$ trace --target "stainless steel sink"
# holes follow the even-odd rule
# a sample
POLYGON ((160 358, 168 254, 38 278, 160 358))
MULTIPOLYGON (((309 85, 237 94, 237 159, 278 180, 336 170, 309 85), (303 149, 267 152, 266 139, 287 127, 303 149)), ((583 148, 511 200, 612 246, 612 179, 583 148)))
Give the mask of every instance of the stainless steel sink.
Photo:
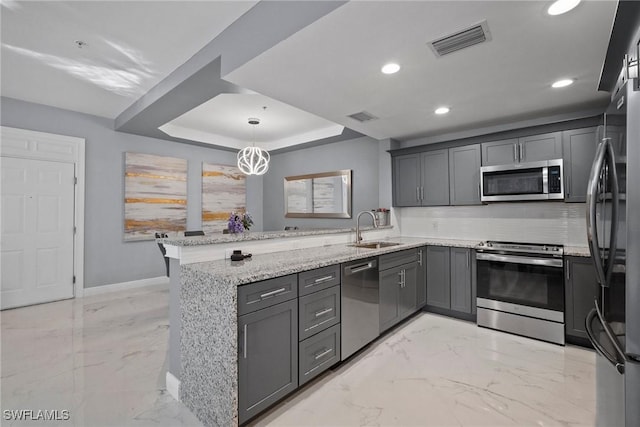
POLYGON ((381 241, 377 241, 379 242, 365 242, 349 245, 354 247, 372 249, 377 249, 394 246, 400 245, 400 243, 381 241))

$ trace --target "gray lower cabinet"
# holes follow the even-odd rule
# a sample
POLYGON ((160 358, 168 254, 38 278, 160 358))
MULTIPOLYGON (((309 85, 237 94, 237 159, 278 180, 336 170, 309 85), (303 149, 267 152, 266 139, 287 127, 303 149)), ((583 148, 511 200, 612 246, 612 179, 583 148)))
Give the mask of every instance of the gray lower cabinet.
POLYGON ((238 350, 238 384, 239 400, 238 405, 239 423, 245 422, 298 387, 298 302, 297 298, 239 316, 238 321, 238 350))
POLYGON ((449 149, 449 169, 450 205, 468 205, 481 204, 480 193, 480 179, 481 153, 480 144, 457 147, 449 149))
POLYGON ((476 310, 475 300, 476 296, 475 263, 474 255, 472 249, 427 246, 427 305, 430 306, 466 314, 474 314, 476 310))
POLYGON ((416 285, 416 308, 418 309, 423 308, 427 301, 427 289, 426 284, 427 276, 426 247, 418 248, 418 267, 416 285))
POLYGON ((565 330, 566 336, 588 339, 585 327, 585 320, 587 315, 594 305, 594 300, 599 287, 595 277, 595 270, 591 258, 587 257, 565 257, 565 330))
POLYGON ((565 202, 585 202, 586 198, 587 186, 591 168, 597 146, 597 127, 590 127, 592 128, 579 129, 564 131, 562 136, 563 140, 563 168, 565 196, 565 202))
POLYGON ((379 276, 379 308, 380 332, 383 332, 417 311, 417 285, 419 273, 418 250, 413 249, 381 256, 379 260, 380 269, 379 276))
POLYGON ((329 327, 340 323, 340 315, 341 311, 340 304, 340 286, 333 286, 333 287, 308 295, 299 297, 299 339, 303 340, 329 327))
POLYGON ((450 248, 451 264, 451 272, 450 276, 451 284, 451 309, 459 312, 472 313, 472 297, 471 268, 472 262, 471 258, 472 252, 470 249, 462 248, 450 248))
POLYGON ((427 266, 427 305, 433 306, 445 309, 450 309, 451 305, 450 292, 450 252, 449 247, 439 246, 427 246, 426 252, 427 266))
POLYGON ((341 349, 341 344, 340 325, 339 324, 320 332, 310 338, 300 342, 299 347, 299 382, 301 386, 335 364, 340 361, 341 349))

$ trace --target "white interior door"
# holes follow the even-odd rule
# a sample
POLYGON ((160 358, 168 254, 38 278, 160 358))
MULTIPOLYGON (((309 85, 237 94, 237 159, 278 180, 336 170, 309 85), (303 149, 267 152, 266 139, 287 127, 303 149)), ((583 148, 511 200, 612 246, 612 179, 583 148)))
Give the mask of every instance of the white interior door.
POLYGON ((74 164, 70 163, 5 157, 1 157, 1 201, 2 205, 1 230, 1 278, 0 309, 10 308, 64 299, 73 298, 74 204, 74 164))

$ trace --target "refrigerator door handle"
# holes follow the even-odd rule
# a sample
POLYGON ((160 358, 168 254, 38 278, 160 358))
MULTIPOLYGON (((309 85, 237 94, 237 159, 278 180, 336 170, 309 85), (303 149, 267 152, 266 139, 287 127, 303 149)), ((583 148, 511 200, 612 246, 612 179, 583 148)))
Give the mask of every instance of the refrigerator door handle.
POLYGON ((613 146, 610 138, 606 138, 606 156, 605 156, 608 167, 611 184, 611 196, 612 200, 611 213, 611 223, 610 234, 609 251, 607 257, 605 278, 607 287, 610 284, 615 263, 617 247, 618 221, 619 197, 619 183, 618 179, 613 146))
POLYGON ((619 362, 603 348, 601 344, 597 340, 591 324, 593 320, 597 314, 597 309, 593 308, 586 317, 585 321, 586 331, 589 340, 593 346, 597 353, 598 353, 610 362, 616 369, 620 374, 624 374, 624 364, 619 362))
POLYGON ((598 186, 600 173, 603 166, 606 146, 605 139, 598 145, 598 146, 593 164, 591 170, 587 188, 586 203, 587 211, 586 215, 587 235, 588 243, 596 271, 596 280, 603 286, 605 282, 605 276, 599 245, 597 225, 597 211, 596 207, 598 194, 598 186))

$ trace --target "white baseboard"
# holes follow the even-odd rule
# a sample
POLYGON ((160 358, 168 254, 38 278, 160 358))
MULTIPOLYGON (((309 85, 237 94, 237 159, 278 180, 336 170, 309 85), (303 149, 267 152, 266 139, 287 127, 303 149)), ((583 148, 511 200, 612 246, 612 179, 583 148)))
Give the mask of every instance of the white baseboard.
POLYGON ((180 381, 174 375, 167 371, 166 374, 166 387, 167 391, 175 400, 180 401, 179 394, 180 381))
POLYGON ((165 276, 158 277, 125 282, 117 283, 106 285, 87 288, 84 288, 83 293, 83 297, 87 297, 97 295, 125 290, 128 290, 150 286, 154 286, 167 285, 169 282, 169 278, 165 276))

